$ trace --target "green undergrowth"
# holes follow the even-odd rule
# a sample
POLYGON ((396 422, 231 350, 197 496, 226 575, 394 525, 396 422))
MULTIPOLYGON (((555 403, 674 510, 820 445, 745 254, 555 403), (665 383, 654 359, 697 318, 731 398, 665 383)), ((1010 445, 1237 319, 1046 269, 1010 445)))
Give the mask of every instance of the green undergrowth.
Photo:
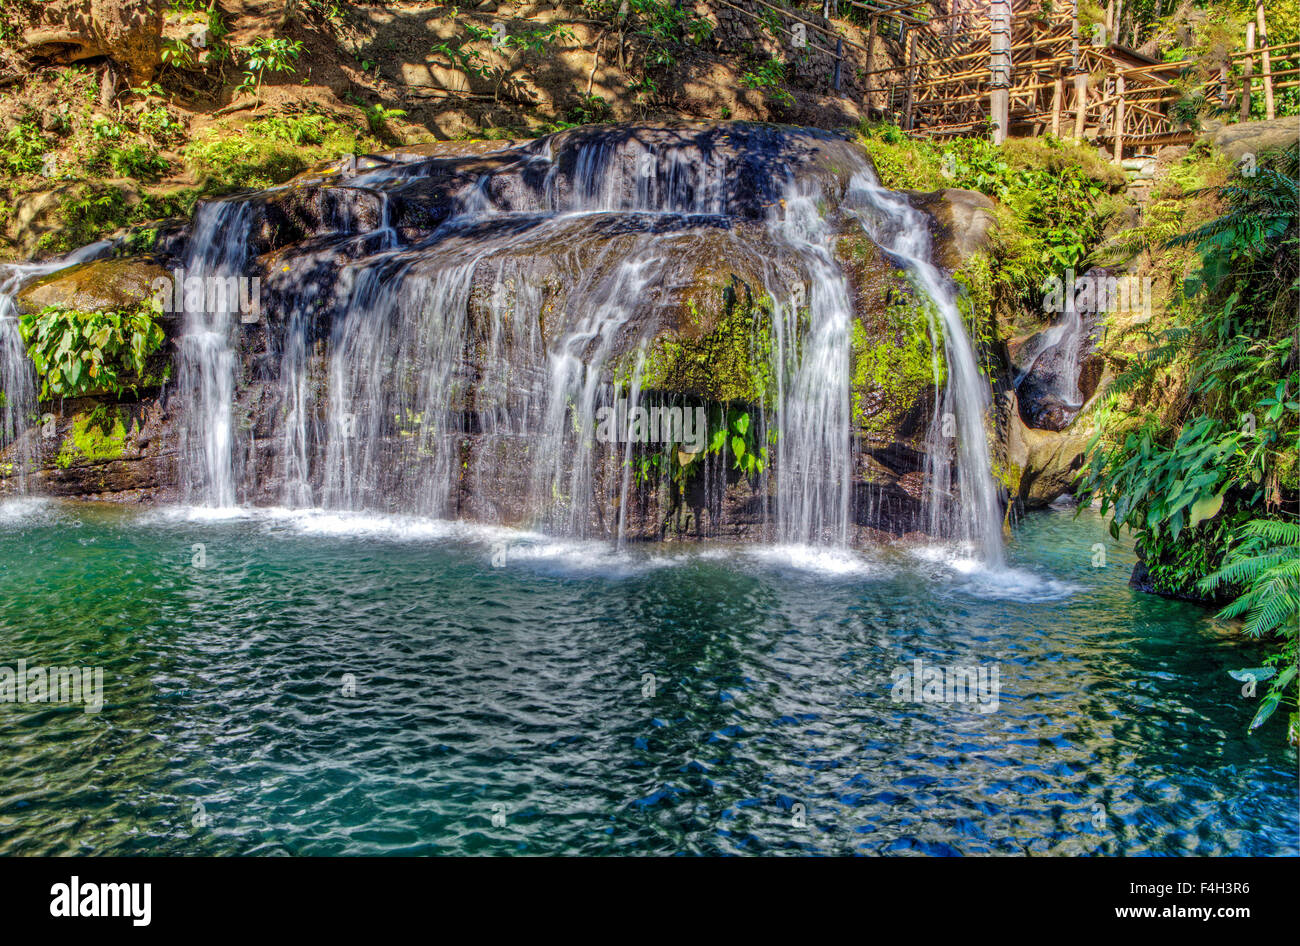
POLYGON ((204 194, 220 194, 245 189, 263 188, 284 182, 316 164, 353 154, 362 154, 382 149, 383 145, 378 139, 336 118, 317 112, 303 112, 294 114, 275 114, 253 119, 242 124, 220 124, 208 129, 185 148, 185 156, 204 194))
POLYGON ((929 192, 950 187, 978 191, 997 200, 991 293, 1018 307, 1036 307, 1046 277, 1070 267, 1079 269, 1100 240, 1106 221, 1118 207, 1114 193, 1125 183, 1122 172, 1104 159, 1095 148, 1054 138, 1012 139, 999 147, 982 138, 964 138, 942 143, 911 138, 895 126, 864 123, 857 133, 872 157, 882 184, 893 189, 929 192))

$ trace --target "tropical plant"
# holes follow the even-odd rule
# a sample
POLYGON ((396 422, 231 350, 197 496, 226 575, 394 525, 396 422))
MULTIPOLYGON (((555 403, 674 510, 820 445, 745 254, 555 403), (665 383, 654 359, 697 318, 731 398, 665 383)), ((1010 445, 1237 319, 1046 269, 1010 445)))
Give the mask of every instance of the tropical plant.
POLYGON ((253 91, 256 101, 255 109, 260 106, 260 90, 266 73, 292 73, 296 71, 294 63, 302 51, 302 42, 278 38, 259 37, 248 46, 240 47, 239 52, 246 57, 244 77, 236 89, 236 93, 253 91))
MULTIPOLYGON (((1300 352, 1293 316, 1300 302, 1300 236, 1296 201, 1300 180, 1300 149, 1293 145, 1213 190, 1226 212, 1167 241, 1166 247, 1195 246, 1199 261, 1176 299, 1171 323, 1150 332, 1151 348, 1108 389, 1078 488, 1081 506, 1099 497, 1103 513, 1113 510, 1112 534, 1129 527, 1156 590, 1229 602, 1222 615, 1245 618, 1248 635, 1276 637, 1283 644, 1273 663, 1295 663, 1296 506, 1300 488, 1295 445, 1300 428, 1300 352)), ((1280 673, 1251 728, 1267 719, 1294 673, 1280 673)))
POLYGON ((1214 593, 1224 586, 1243 589, 1239 596, 1218 613, 1221 618, 1243 618, 1245 633, 1256 638, 1278 638, 1283 647, 1270 657, 1263 668, 1248 668, 1232 673, 1235 679, 1254 682, 1273 680, 1248 728, 1255 730, 1284 702, 1296 703, 1295 693, 1286 693, 1297 674, 1297 629, 1300 624, 1300 522, 1257 518, 1245 524, 1239 532, 1239 540, 1226 556, 1222 566, 1199 583, 1203 592, 1214 593))
POLYGON ((81 312, 58 306, 47 306, 39 311, 24 315, 20 321, 20 332, 41 381, 41 399, 75 397, 100 392, 116 395, 152 382, 147 373, 148 360, 163 345, 164 333, 157 319, 162 304, 152 298, 135 306, 116 311, 81 312))

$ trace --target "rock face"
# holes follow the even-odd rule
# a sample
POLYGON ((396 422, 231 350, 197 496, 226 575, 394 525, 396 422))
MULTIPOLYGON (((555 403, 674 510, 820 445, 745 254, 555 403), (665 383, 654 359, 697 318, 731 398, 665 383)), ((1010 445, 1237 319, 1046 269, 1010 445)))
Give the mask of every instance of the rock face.
POLYGON ((56 0, 43 6, 41 21, 24 30, 22 50, 30 59, 72 62, 99 57, 108 57, 121 66, 132 85, 141 86, 152 79, 160 63, 165 4, 160 0, 56 0))
MULTIPOLYGON (((653 539, 677 536, 775 537, 778 498, 815 507, 844 490, 849 496, 849 539, 860 542, 924 529, 926 433, 934 408, 936 359, 923 306, 846 207, 854 174, 871 174, 861 147, 833 133, 777 126, 732 124, 581 127, 531 142, 449 143, 411 148, 318 169, 282 187, 201 207, 188 233, 174 233, 149 256, 101 261, 58 271, 26 286, 18 300, 23 309, 58 303, 80 309, 115 307, 142 297, 156 278, 182 270, 182 278, 256 281, 256 312, 170 312, 167 328, 174 369, 171 383, 131 405, 67 404, 53 424, 28 430, 24 447, 39 460, 30 481, 44 492, 123 499, 208 501, 224 476, 232 486, 226 501, 446 515, 507 524, 547 525, 577 534, 653 539), (600 411, 622 402, 634 407, 699 412, 709 420, 704 452, 599 440, 600 411), (815 446, 838 436, 839 416, 848 421, 850 483, 832 481, 829 469, 800 471, 801 492, 782 492, 794 471, 778 462, 780 438, 802 436, 815 446), (847 413, 821 393, 806 361, 819 333, 840 331, 848 376, 815 365, 845 386, 847 413), (76 447, 96 406, 111 407, 107 446, 76 447), (223 371, 230 371, 230 399, 213 398, 223 371)), ((988 210, 960 194, 930 200, 948 213, 966 246, 988 210)))
POLYGON ((955 188, 949 188, 930 193, 912 195, 916 205, 930 214, 933 220, 932 237, 937 251, 935 262, 951 271, 959 269, 968 258, 989 249, 996 224, 994 200, 979 192, 955 188))
POLYGON ((1225 152, 1233 161, 1237 161, 1247 154, 1260 155, 1267 151, 1294 145, 1300 140, 1300 116, 1289 116, 1267 121, 1245 122, 1233 124, 1211 123, 1206 127, 1202 137, 1217 148, 1225 152))

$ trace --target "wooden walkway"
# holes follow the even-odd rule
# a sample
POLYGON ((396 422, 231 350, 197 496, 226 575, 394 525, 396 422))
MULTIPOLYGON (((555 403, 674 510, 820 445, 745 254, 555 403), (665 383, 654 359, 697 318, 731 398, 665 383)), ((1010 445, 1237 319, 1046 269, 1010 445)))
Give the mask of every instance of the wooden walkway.
POLYGON ((1248 25, 1242 50, 1226 54, 1220 63, 1195 60, 1161 63, 1115 41, 1103 23, 1086 30, 1077 19, 1077 4, 1057 4, 1058 10, 1046 13, 1040 0, 939 0, 947 12, 935 16, 932 4, 823 0, 783 6, 766 0, 712 0, 764 23, 781 22, 785 37, 797 37, 836 62, 830 84, 837 94, 859 94, 863 111, 891 119, 913 135, 934 137, 988 135, 995 138, 1051 134, 1095 143, 1119 160, 1126 155, 1145 155, 1166 144, 1190 142, 1195 134, 1180 113, 1208 106, 1246 119, 1252 95, 1264 91, 1271 119, 1275 92, 1300 84, 1300 43, 1257 47, 1255 24, 1248 25), (868 23, 865 43, 847 39, 844 16, 868 23), (843 78, 846 69, 853 69, 855 92, 849 92, 843 78), (886 37, 893 54, 883 63, 886 37))

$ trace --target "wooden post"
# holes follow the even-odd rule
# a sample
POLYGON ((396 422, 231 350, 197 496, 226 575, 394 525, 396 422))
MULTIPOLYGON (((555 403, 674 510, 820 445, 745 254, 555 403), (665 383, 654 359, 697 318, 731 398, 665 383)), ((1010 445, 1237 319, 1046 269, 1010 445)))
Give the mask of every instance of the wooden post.
POLYGON ((1114 0, 1108 0, 1104 16, 1103 26, 1105 34, 1105 39, 1108 43, 1112 34, 1113 24, 1114 4, 1114 0))
POLYGON ((834 69, 833 76, 833 85, 834 91, 838 94, 841 90, 841 80, 843 57, 843 42, 842 38, 837 38, 834 69))
MULTIPOLYGON (((1249 121, 1253 63, 1253 57, 1247 55, 1243 62, 1242 94, 1241 92, 1239 121, 1249 121)), ((1246 25, 1246 50, 1249 54, 1254 51, 1255 29, 1255 23, 1249 21, 1246 25)))
POLYGON ((904 128, 910 131, 913 127, 914 82, 916 66, 916 51, 917 31, 913 28, 910 32, 909 47, 907 57, 906 89, 905 98, 904 128))
POLYGON ((1075 99, 1075 118, 1074 137, 1078 142, 1083 140, 1086 123, 1088 89, 1088 77, 1087 73, 1079 72, 1074 77, 1075 99))
POLYGON ((1274 93, 1272 81, 1270 45, 1267 33, 1263 0, 1256 0, 1256 21, 1258 29, 1257 38, 1261 49, 1262 69, 1262 74, 1265 98, 1266 120, 1273 120, 1275 116, 1275 106, 1274 93))
POLYGON ((1122 72, 1117 72, 1116 78, 1115 93, 1117 97, 1113 132, 1114 144, 1114 163, 1119 164, 1122 160, 1123 141, 1126 107, 1124 96, 1125 92, 1125 79, 1122 72))
POLYGON ((1086 112, 1086 75, 1080 69, 1080 27, 1078 15, 1078 0, 1071 0, 1072 14, 1071 69, 1074 85, 1074 132, 1073 136, 1076 141, 1082 141, 1086 112))
POLYGON ((1229 68, 1227 60, 1220 63, 1219 73, 1221 105, 1226 108, 1229 102, 1228 80, 1229 68))
POLYGON ((1059 138, 1060 134, 1060 130, 1062 107, 1062 103, 1064 95, 1064 79, 1059 77, 1054 80, 1051 127, 1051 134, 1055 137, 1059 138))
POLYGON ((993 126, 992 139, 994 144, 1000 144, 1006 139, 1009 123, 1009 93, 1011 74, 1011 0, 992 0, 990 7, 990 120, 993 126))
POLYGON ((877 16, 873 14, 869 19, 869 30, 866 44, 867 48, 865 63, 865 74, 864 79, 866 84, 864 91, 865 106, 869 118, 872 102, 872 66, 877 27, 877 16))

